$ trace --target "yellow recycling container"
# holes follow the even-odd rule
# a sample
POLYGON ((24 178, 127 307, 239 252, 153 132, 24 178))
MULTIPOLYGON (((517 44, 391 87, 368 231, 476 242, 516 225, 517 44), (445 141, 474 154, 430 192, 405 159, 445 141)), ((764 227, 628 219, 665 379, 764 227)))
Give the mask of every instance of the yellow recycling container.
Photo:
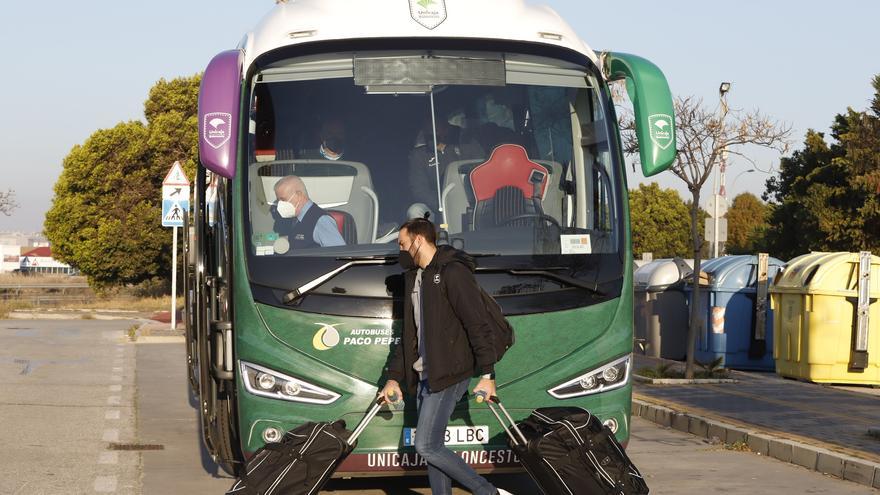
POLYGON ((774 327, 774 355, 777 373, 782 376, 824 383, 880 385, 880 265, 880 258, 869 253, 829 253, 815 252, 792 259, 770 289, 772 306, 775 312, 774 327))

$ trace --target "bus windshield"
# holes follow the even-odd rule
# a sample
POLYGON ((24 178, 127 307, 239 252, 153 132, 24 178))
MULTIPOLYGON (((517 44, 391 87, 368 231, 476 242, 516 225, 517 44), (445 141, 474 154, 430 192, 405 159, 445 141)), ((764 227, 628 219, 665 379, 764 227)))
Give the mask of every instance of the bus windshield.
POLYGON ((506 54, 479 56, 406 54, 354 55, 288 60, 263 69, 254 80, 251 97, 246 199, 250 259, 272 271, 280 269, 282 262, 266 264, 267 258, 288 260, 292 270, 296 259, 386 255, 397 253, 397 226, 412 217, 427 217, 439 226, 439 241, 474 254, 498 256, 586 255, 620 253, 622 232, 619 173, 614 164, 607 98, 597 78, 582 67, 553 59, 506 54))

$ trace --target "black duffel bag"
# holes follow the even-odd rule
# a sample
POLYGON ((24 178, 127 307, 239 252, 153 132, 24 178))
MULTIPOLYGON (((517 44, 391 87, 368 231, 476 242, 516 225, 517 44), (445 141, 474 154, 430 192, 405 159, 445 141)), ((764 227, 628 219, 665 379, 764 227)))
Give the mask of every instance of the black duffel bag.
POLYGON ((546 495, 645 495, 650 491, 641 474, 629 458, 609 428, 603 425, 600 419, 583 409, 575 407, 556 407, 535 409, 529 417, 516 424, 496 398, 488 404, 508 433, 510 446, 519 457, 523 466, 546 495), (497 404, 507 419, 507 424, 495 411, 493 404, 497 404))
POLYGON ((256 452, 241 470, 240 477, 225 495, 316 495, 334 473, 337 466, 354 448, 357 438, 385 402, 383 398, 379 398, 358 425, 354 432, 348 432, 344 421, 340 420, 333 422, 309 422, 287 432, 279 442, 267 444, 256 452))

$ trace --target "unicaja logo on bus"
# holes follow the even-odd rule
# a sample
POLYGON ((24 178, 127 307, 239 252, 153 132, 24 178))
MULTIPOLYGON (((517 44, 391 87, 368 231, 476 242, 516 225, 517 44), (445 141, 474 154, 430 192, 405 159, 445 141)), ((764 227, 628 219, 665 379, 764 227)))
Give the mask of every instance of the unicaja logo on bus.
POLYGON ((230 113, 216 112, 204 114, 204 121, 203 126, 204 130, 203 135, 206 142, 216 150, 228 142, 231 136, 230 125, 232 117, 230 113))
POLYGON ((434 29, 445 21, 447 17, 447 13, 445 0, 410 0, 409 5, 412 18, 421 25, 429 29, 434 29))
POLYGON ((672 134, 670 131, 673 127, 672 117, 665 114, 656 114, 649 117, 650 138, 656 145, 662 149, 666 149, 672 143, 672 134))

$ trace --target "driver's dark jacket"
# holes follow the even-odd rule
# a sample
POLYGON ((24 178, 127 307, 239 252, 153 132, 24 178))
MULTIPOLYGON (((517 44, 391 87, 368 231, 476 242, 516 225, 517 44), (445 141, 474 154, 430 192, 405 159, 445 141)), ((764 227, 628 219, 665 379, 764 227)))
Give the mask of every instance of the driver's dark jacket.
MULTIPOLYGON (((422 272, 422 319, 424 326, 422 334, 426 355, 426 379, 431 392, 437 392, 477 374, 493 373, 496 356, 487 313, 473 272, 475 265, 472 257, 450 246, 439 246, 434 258, 422 272)), ((419 378, 412 366, 418 357, 418 343, 411 295, 417 270, 413 269, 405 272, 404 313, 404 327, 401 341, 393 352, 387 368, 387 378, 397 380, 406 392, 415 395, 419 378)))

